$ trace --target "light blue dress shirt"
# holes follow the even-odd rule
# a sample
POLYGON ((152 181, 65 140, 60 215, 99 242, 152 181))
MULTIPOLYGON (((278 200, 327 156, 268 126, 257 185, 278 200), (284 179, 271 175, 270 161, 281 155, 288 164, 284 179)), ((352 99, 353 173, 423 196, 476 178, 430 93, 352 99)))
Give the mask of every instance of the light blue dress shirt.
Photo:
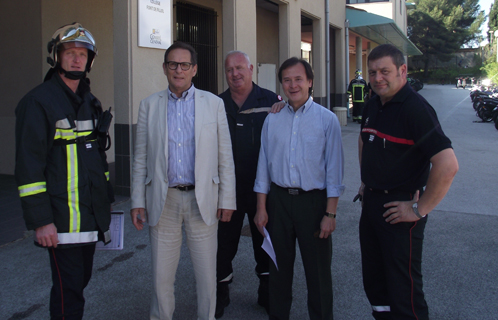
POLYGON ((183 93, 181 97, 178 97, 168 89, 168 106, 167 115, 168 137, 168 178, 170 187, 180 185, 195 185, 195 98, 194 100, 195 89, 193 83, 190 88, 183 93))
POLYGON ((336 116, 331 111, 316 103, 310 97, 305 104, 295 112, 291 106, 287 104, 279 113, 268 115, 263 126, 257 173, 254 189, 254 192, 268 194, 271 182, 285 188, 300 188, 306 191, 317 189, 327 189, 327 197, 339 197, 346 190, 343 184, 344 166, 344 157, 342 144, 340 124, 336 116))

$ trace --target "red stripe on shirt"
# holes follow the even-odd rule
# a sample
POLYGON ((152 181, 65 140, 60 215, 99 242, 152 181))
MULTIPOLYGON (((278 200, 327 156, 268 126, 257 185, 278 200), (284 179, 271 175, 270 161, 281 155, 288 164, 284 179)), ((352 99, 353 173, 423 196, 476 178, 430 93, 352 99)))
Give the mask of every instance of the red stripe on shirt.
POLYGON ((364 128, 363 127, 362 132, 370 133, 375 135, 382 139, 385 139, 391 142, 396 143, 409 145, 413 145, 415 144, 413 140, 410 140, 396 137, 388 135, 371 128, 364 128))

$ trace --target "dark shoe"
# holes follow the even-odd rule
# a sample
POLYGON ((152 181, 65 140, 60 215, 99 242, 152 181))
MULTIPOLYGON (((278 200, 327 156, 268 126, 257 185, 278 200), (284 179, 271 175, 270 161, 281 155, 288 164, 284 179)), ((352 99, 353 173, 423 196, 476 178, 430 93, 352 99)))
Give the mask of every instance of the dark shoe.
POLYGON ((217 297, 215 314, 215 318, 218 319, 222 317, 224 313, 224 308, 228 306, 230 304, 229 291, 229 282, 221 282, 217 284, 217 297))
POLYGON ((263 307, 264 307, 268 315, 269 313, 269 285, 268 276, 260 276, 260 284, 258 290, 258 304, 263 307))

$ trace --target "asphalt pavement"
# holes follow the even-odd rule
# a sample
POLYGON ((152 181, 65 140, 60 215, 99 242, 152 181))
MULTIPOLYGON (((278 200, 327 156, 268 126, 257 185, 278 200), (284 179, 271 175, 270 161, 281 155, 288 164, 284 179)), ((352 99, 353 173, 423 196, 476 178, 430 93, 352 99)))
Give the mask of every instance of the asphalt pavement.
MULTIPOLYGON (((486 320, 498 320, 498 213, 495 205, 498 152, 498 132, 491 123, 478 123, 470 102, 468 90, 458 89, 449 85, 427 85, 420 92, 436 109, 443 128, 452 141, 461 168, 447 196, 429 216, 425 234, 423 261, 424 287, 432 319, 465 320, 473 319, 486 320)), ((150 246, 147 230, 136 231, 129 220, 129 200, 114 206, 126 212, 124 249, 120 251, 98 251, 95 256, 93 277, 85 291, 86 301, 85 319, 109 319, 130 320, 147 319, 151 292, 150 246)), ((362 287, 358 225, 361 205, 351 202, 359 186, 357 147, 359 124, 350 122, 342 130, 346 162, 345 171, 346 191, 339 201, 337 227, 333 235, 334 320, 371 319, 370 308, 362 287)), ((51 283, 47 250, 34 247, 32 232, 17 240, 0 246, 0 319, 48 319, 49 294, 51 283)), ((257 278, 255 274, 250 236, 243 236, 234 263, 234 281, 230 286, 231 303, 226 309, 222 319, 250 320, 267 318, 264 309, 257 304, 257 278)), ((187 247, 183 244, 176 282, 176 308, 174 320, 196 319, 195 281, 187 247)), ((298 254, 296 259, 291 320, 308 319, 306 301, 307 292, 302 264, 298 254)))

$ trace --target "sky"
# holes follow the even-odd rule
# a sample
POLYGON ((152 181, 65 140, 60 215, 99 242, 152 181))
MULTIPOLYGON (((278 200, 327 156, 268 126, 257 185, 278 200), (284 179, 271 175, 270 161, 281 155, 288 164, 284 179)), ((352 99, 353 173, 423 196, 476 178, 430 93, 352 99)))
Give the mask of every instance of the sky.
MULTIPOLYGON (((490 14, 489 13, 489 10, 491 6, 494 2, 494 0, 480 0, 479 3, 481 10, 484 10, 486 15, 490 14)), ((487 18, 484 24, 483 24, 481 28, 483 37, 487 39, 488 23, 488 22, 487 18)), ((486 43, 487 43, 487 41, 486 39, 486 43)))

